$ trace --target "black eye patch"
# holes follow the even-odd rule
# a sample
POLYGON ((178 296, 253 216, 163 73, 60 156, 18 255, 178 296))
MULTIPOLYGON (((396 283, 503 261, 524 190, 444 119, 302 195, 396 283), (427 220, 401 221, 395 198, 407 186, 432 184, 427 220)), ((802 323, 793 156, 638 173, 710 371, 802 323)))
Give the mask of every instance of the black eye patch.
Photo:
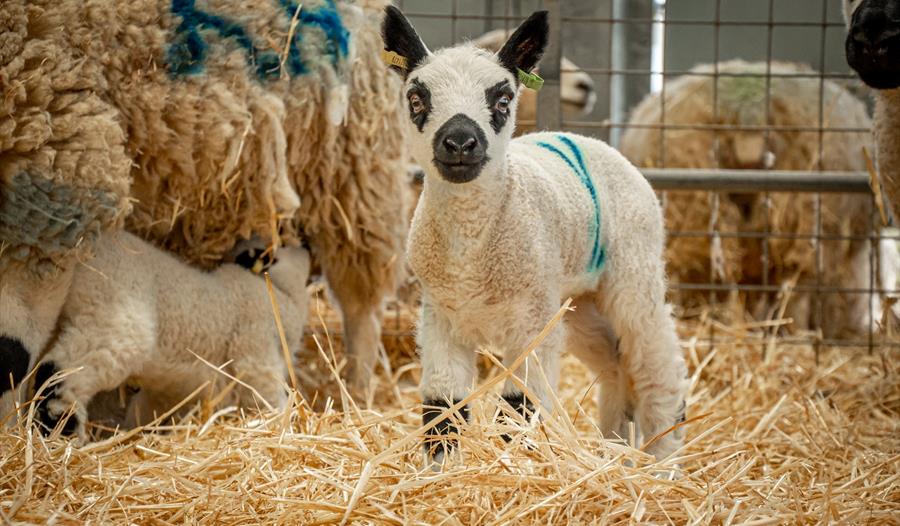
POLYGON ((515 95, 508 80, 504 80, 484 90, 488 107, 491 112, 491 125, 495 133, 499 133, 506 123, 510 113, 509 111, 505 112, 500 111, 495 108, 497 102, 502 96, 506 95, 510 100, 510 108, 512 105, 512 101, 515 95))
POLYGON ((413 94, 418 95, 421 101, 424 105, 424 110, 418 113, 414 113, 411 102, 409 105, 410 118, 420 132, 422 132, 424 126, 432 110, 431 101, 431 94, 427 86, 418 79, 414 79, 411 83, 412 86, 407 93, 407 98, 409 103, 409 97, 413 94))

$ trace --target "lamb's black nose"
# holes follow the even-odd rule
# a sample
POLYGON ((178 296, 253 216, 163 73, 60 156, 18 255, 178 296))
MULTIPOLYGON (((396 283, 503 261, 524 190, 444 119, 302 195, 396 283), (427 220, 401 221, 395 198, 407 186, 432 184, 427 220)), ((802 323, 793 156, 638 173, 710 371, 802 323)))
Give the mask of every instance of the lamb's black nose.
POLYGON ((445 149, 450 153, 462 153, 464 154, 471 151, 478 143, 477 138, 470 132, 467 130, 459 129, 454 131, 451 134, 444 138, 443 143, 445 149))
POLYGON ((487 159, 487 139, 479 124, 466 115, 459 113, 450 118, 437 130, 432 143, 435 165, 445 180, 456 183, 467 182, 477 177, 487 159))
POLYGON ((470 165, 480 163, 484 158, 486 151, 486 138, 478 123, 463 114, 457 114, 452 117, 439 128, 435 135, 433 147, 436 161, 451 165, 462 164, 470 165))

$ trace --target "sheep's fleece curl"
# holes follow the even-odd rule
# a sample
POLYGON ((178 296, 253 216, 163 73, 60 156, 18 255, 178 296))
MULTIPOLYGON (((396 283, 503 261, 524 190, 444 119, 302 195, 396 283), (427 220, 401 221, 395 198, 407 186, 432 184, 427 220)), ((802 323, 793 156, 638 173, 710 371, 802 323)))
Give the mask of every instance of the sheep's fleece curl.
POLYGON ((395 287, 405 233, 403 196, 404 142, 398 80, 381 64, 379 25, 382 0, 359 1, 311 0, 300 3, 295 0, 4 0, 0 15, 0 280, 7 282, 24 273, 44 278, 73 266, 105 231, 124 227, 194 265, 209 269, 219 264, 238 240, 257 234, 268 240, 307 238, 348 320, 346 326, 360 329, 348 337, 373 362, 377 338, 377 304, 395 287))
POLYGON ((133 176, 134 211, 128 227, 205 268, 216 265, 239 237, 248 238, 253 232, 272 234, 273 213, 291 217, 299 195, 307 196, 299 218, 306 231, 351 238, 354 233, 370 238, 355 240, 357 246, 393 244, 397 225, 378 211, 386 201, 399 209, 396 175, 401 173, 402 137, 389 131, 399 108, 395 82, 377 60, 377 11, 329 1, 303 2, 303 14, 334 6, 350 35, 345 56, 335 36, 314 24, 297 24, 296 53, 281 53, 290 31, 289 1, 181 0, 113 1, 8 0, 0 14, 0 175, 3 193, 0 228, 5 244, 3 261, 24 261, 34 270, 47 260, 58 264, 78 243, 94 238, 100 230, 117 226, 128 211, 128 188, 133 176), (235 22, 254 48, 251 53, 240 39, 200 24, 201 54, 186 66, 174 49, 191 34, 184 26, 184 10, 235 22), (275 56, 275 73, 261 71, 275 56), (353 126, 333 125, 343 118, 353 126))

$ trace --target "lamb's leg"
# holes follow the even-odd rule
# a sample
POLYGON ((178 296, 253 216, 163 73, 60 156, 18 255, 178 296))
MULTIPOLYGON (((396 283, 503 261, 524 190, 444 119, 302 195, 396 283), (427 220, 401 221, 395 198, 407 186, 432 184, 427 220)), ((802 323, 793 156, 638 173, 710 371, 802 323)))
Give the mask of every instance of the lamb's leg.
MULTIPOLYGON (((475 350, 455 340, 448 320, 432 309, 426 302, 423 308, 417 340, 420 350, 422 366, 422 376, 420 390, 423 400, 423 408, 422 412, 423 424, 429 424, 448 408, 464 399, 470 392, 476 375, 475 350)), ((424 444, 427 458, 436 466, 440 465, 445 455, 455 444, 455 440, 447 438, 441 435, 458 434, 456 423, 460 420, 455 414, 438 422, 426 435, 424 444)), ((468 420, 468 406, 464 406, 457 411, 463 420, 468 420)))
POLYGON ((670 306, 665 303, 665 287, 663 263, 660 258, 641 265, 609 265, 616 273, 607 276, 599 298, 602 312, 608 317, 619 340, 619 364, 626 381, 630 381, 635 410, 635 418, 648 452, 660 459, 666 457, 681 446, 683 437, 680 429, 663 435, 666 430, 683 420, 685 411, 686 367, 677 336, 670 306))
POLYGON ((28 372, 34 365, 38 356, 51 338, 61 309, 71 283, 72 271, 68 269, 40 278, 36 277, 24 270, 14 267, 9 267, 0 272, 0 425, 13 425, 16 420, 14 413, 17 400, 20 404, 25 402, 26 388, 22 383, 28 372))
POLYGON ((44 388, 36 409, 38 418, 49 433, 70 409, 75 410, 61 430, 66 436, 76 432, 82 441, 87 439, 85 428, 88 404, 94 395, 100 392, 118 387, 143 367, 147 359, 152 359, 147 350, 153 348, 151 333, 139 323, 117 320, 105 320, 116 325, 99 327, 86 322, 82 323, 77 318, 63 329, 58 340, 38 365, 35 375, 35 388, 40 389, 56 372, 80 368, 64 377, 59 383, 44 388))
POLYGON ((600 429, 605 439, 628 439, 628 422, 632 421, 634 409, 627 395, 626 379, 619 365, 618 348, 618 339, 608 320, 600 314, 593 297, 580 297, 573 302, 574 310, 566 315, 566 350, 581 360, 598 378, 601 388, 599 400, 600 416, 600 429))
MULTIPOLYGON (((545 338, 541 344, 514 372, 515 377, 522 383, 536 400, 532 400, 522 391, 520 383, 507 378, 501 396, 512 409, 527 419, 531 418, 535 411, 535 403, 539 403, 545 411, 553 411, 552 393, 557 389, 560 367, 560 355, 563 349, 564 337, 564 326, 557 326, 545 338)), ((558 296, 551 295, 556 301, 544 299, 533 315, 527 318, 535 321, 529 328, 536 332, 540 330, 546 322, 550 320, 558 309, 558 296)), ((511 368, 518 357, 526 348, 528 341, 524 341, 511 348, 505 349, 503 361, 505 367, 511 368)), ((527 335, 529 330, 522 333, 527 335)), ((504 439, 510 439, 504 435, 504 439)))

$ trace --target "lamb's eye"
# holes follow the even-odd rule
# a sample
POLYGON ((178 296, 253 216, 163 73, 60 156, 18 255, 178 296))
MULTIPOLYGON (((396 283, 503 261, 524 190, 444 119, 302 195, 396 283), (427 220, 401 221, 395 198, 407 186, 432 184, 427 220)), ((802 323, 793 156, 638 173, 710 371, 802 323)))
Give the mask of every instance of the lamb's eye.
POLYGON ((505 113, 508 111, 511 100, 508 95, 502 95, 495 104, 495 110, 505 113))
POLYGON ((420 96, 414 93, 409 96, 409 101, 411 109, 413 113, 418 114, 425 110, 425 105, 420 96))

